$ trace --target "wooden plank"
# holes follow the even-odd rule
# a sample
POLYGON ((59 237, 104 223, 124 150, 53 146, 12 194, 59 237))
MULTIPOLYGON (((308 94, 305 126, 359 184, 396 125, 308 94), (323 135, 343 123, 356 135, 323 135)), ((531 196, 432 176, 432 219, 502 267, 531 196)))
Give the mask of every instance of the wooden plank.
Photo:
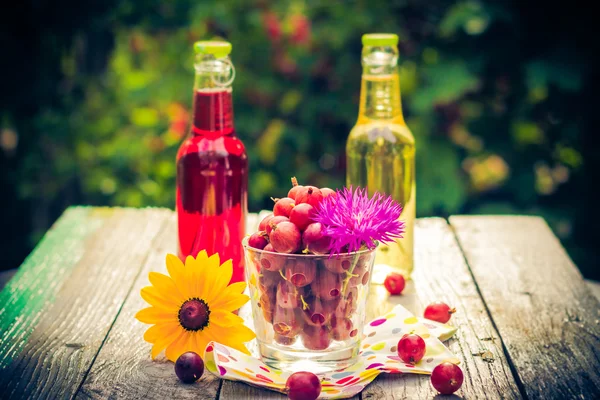
MULTIPOLYGON (((368 314, 370 318, 384 314, 398 303, 420 316, 425 306, 434 301, 443 301, 457 309, 450 322, 459 327, 455 337, 446 342, 450 350, 460 359, 465 378, 463 386, 456 394, 467 399, 498 399, 505 398, 516 399, 521 397, 508 363, 504 355, 498 335, 489 318, 453 233, 445 220, 438 218, 418 219, 415 226, 415 269, 413 275, 413 280, 409 282, 402 296, 389 297, 383 286, 372 286, 368 304, 368 314), (483 350, 491 353, 494 361, 486 362, 480 355, 483 350)), ((362 392, 362 399, 432 399, 437 393, 432 387, 428 376, 407 375, 401 376, 381 375, 362 392)))
POLYGON ((506 352, 518 376, 519 382, 528 398, 563 399, 591 399, 600 396, 600 305, 586 286, 579 272, 543 219, 535 217, 507 216, 457 216, 450 219, 483 299, 500 334, 506 352))
POLYGON ((149 285, 148 273, 154 271, 166 274, 165 257, 167 253, 177 254, 177 238, 176 215, 172 213, 150 252, 140 274, 134 283, 133 288, 126 300, 118 317, 81 388, 76 395, 76 399, 95 398, 164 399, 215 399, 220 383, 218 379, 208 372, 194 385, 181 384, 174 372, 174 364, 161 355, 154 362, 150 356, 151 345, 143 340, 143 335, 149 326, 134 319, 134 314, 149 305, 139 296, 141 288, 149 285))
POLYGON ((84 253, 84 241, 105 222, 104 218, 95 217, 90 214, 91 209, 79 207, 67 210, 51 228, 19 269, 17 273, 0 294, 0 371, 5 371, 12 360, 21 350, 33 330, 42 311, 54 302, 57 294, 72 270, 84 253), (81 221, 88 221, 83 225, 81 221))
POLYGON ((14 333, 8 340, 2 342, 2 354, 10 354, 10 359, 0 377, 0 392, 3 398, 65 398, 73 396, 97 353, 135 279, 138 274, 156 235, 169 212, 165 210, 99 209, 76 209, 68 211, 65 217, 66 222, 58 224, 55 233, 48 236, 48 241, 42 244, 7 288, 9 302, 29 302, 34 295, 37 301, 46 298, 42 306, 22 305, 15 323, 10 328, 14 333), (28 328, 30 333, 23 335, 18 332, 28 328), (29 321, 27 326, 22 326, 21 319, 29 321), (67 267, 62 267, 63 259, 68 263, 67 267), (19 336, 28 336, 23 342, 19 336), (53 272, 57 272, 57 284, 53 272), (44 294, 47 289, 51 294, 44 294))

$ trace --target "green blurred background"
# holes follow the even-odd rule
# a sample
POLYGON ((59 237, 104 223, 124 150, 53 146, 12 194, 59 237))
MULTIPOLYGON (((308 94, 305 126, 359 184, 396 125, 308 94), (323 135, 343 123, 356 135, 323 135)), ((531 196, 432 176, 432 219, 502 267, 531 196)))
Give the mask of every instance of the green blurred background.
POLYGON ((110 0, 86 2, 63 0, 55 1, 22 1, 1 14, 0 168, 1 213, 0 269, 16 268, 56 218, 71 204, 174 207, 175 153, 188 128, 192 96, 193 68, 192 42, 219 36, 233 42, 235 122, 239 135, 246 144, 251 163, 250 208, 253 212, 270 205, 269 196, 285 194, 292 174, 302 182, 339 188, 344 182, 344 145, 357 116, 361 69, 361 34, 368 32, 393 32, 400 35, 400 70, 404 113, 417 141, 417 212, 419 216, 446 216, 459 213, 532 214, 544 216, 586 276, 597 279, 595 229, 599 222, 590 188, 599 178, 597 139, 590 135, 595 116, 592 82, 598 68, 592 14, 575 0, 560 8, 541 1, 356 1, 348 2, 297 0, 275 1, 110 0))

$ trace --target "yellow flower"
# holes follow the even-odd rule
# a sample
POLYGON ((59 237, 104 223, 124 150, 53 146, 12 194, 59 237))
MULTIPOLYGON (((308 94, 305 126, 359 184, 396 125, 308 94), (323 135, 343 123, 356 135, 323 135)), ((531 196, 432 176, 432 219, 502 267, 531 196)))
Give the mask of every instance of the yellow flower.
POLYGON ((135 317, 143 323, 154 324, 144 333, 144 339, 153 345, 151 353, 153 359, 164 350, 167 358, 174 362, 183 352, 192 351, 203 357, 208 342, 214 341, 249 354, 244 344, 256 337, 255 333, 245 326, 242 318, 233 313, 250 299, 247 295, 242 294, 246 287, 246 282, 229 284, 233 272, 232 261, 228 260, 220 266, 219 254, 208 257, 206 251, 201 251, 195 259, 188 255, 184 265, 178 257, 168 253, 166 260, 167 269, 170 276, 154 272, 149 273, 149 279, 152 285, 141 289, 141 297, 152 306, 139 311, 135 317))

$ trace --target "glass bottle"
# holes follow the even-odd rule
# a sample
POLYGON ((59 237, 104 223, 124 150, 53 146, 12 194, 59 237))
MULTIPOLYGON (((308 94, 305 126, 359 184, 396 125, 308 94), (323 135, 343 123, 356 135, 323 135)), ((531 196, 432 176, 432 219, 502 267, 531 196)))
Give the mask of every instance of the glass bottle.
POLYGON ((228 56, 232 47, 229 42, 203 41, 194 44, 196 55, 192 127, 190 132, 180 147, 177 156, 177 179, 176 208, 178 220, 179 255, 183 260, 189 255, 196 256, 200 250, 206 250, 209 256, 218 252, 222 262, 232 258, 234 271, 231 282, 244 281, 244 260, 241 242, 245 234, 245 222, 247 211, 248 161, 244 145, 236 135, 233 122, 232 91, 231 85, 235 76, 235 70, 228 56))
POLYGON ((367 34, 362 37, 363 48, 362 55, 363 70, 358 121, 349 134, 346 148, 347 156, 347 185, 366 187, 370 195, 376 192, 382 192, 391 196, 404 207, 400 218, 405 224, 405 232, 403 238, 387 246, 379 246, 375 261, 373 283, 382 283, 389 272, 399 272, 409 279, 413 269, 413 235, 415 215, 415 140, 404 120, 401 106, 399 76, 397 68, 398 52, 397 45, 399 36, 392 34, 367 34))

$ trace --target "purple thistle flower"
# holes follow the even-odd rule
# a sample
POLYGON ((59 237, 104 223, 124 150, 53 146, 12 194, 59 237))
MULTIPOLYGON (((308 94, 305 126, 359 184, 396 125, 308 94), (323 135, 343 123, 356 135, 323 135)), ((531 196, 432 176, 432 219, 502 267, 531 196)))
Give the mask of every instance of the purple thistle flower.
POLYGON ((393 200, 391 196, 385 196, 377 192, 369 199, 366 189, 356 188, 355 190, 351 187, 338 190, 336 195, 326 197, 319 205, 313 218, 316 222, 320 222, 325 229, 325 233, 332 238, 330 249, 332 254, 339 254, 347 245, 348 253, 360 250, 363 245, 372 250, 375 246, 375 242, 389 243, 397 238, 401 238, 404 231, 404 223, 398 220, 402 211, 402 206, 393 200))

